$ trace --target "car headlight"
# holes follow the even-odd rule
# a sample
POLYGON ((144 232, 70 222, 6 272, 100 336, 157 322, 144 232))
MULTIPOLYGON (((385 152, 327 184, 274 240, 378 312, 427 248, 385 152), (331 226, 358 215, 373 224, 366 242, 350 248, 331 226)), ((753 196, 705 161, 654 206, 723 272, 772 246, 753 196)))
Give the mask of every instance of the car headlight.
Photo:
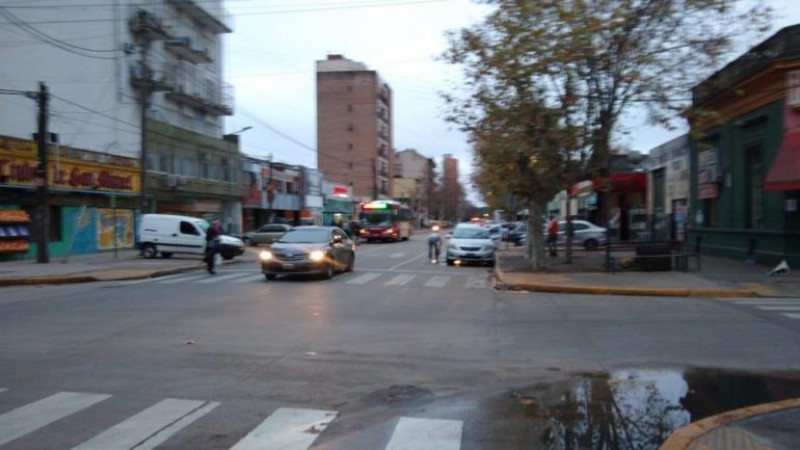
POLYGON ((316 251, 312 251, 309 256, 310 260, 316 262, 322 261, 324 259, 325 255, 324 251, 317 250, 316 251))
POLYGON ((485 245, 484 248, 485 251, 490 251, 494 249, 494 244, 490 245, 485 245))
POLYGON ((267 250, 263 251, 259 254, 261 260, 264 261, 268 261, 272 259, 273 257, 272 253, 269 251, 265 251, 267 250))
POLYGON ((458 251, 458 246, 454 244, 450 244, 449 247, 449 249, 454 251, 458 251))

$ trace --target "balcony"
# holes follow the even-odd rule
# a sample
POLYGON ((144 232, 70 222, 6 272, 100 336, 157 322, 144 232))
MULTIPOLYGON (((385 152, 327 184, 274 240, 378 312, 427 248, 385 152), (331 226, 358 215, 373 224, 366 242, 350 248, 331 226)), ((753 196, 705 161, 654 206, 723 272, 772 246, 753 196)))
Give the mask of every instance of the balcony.
POLYGON ((207 49, 199 47, 196 40, 194 41, 189 37, 179 37, 166 40, 164 44, 166 50, 180 58, 195 64, 202 63, 211 63, 213 62, 207 50, 207 49))
POLYGON ((170 4, 206 28, 212 33, 217 34, 228 33, 232 32, 231 23, 231 16, 222 9, 218 14, 214 14, 207 9, 201 6, 200 2, 192 0, 165 0, 170 4))
POLYGON ((161 40, 168 39, 171 35, 171 30, 169 26, 165 24, 160 16, 153 12, 140 8, 135 8, 129 17, 128 24, 132 35, 139 38, 150 40, 161 40))
POLYGON ((209 114, 220 116, 233 114, 233 86, 227 83, 198 76, 194 73, 180 69, 181 65, 171 65, 166 78, 170 87, 166 95, 168 99, 194 108, 209 114))
POLYGON ((159 69, 155 69, 138 61, 130 61, 128 65, 130 82, 133 87, 137 89, 141 89, 146 88, 152 91, 167 91, 173 88, 166 79, 163 71, 159 69))

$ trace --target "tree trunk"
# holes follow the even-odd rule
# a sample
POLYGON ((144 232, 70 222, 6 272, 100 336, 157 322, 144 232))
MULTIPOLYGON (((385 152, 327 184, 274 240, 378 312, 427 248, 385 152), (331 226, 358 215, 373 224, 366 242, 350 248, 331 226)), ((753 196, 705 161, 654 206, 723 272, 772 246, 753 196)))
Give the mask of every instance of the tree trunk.
POLYGON ((566 254, 566 264, 572 264, 572 253, 573 233, 569 232, 572 230, 572 219, 571 202, 572 196, 571 196, 569 187, 567 188, 566 219, 566 228, 565 232, 566 240, 565 238, 566 246, 565 252, 566 254))
POLYGON ((546 263, 544 243, 542 236, 544 231, 542 217, 543 217, 540 203, 534 200, 530 200, 528 208, 529 212, 528 223, 528 235, 526 240, 525 255, 529 259, 532 269, 536 271, 541 271, 546 269, 546 263))

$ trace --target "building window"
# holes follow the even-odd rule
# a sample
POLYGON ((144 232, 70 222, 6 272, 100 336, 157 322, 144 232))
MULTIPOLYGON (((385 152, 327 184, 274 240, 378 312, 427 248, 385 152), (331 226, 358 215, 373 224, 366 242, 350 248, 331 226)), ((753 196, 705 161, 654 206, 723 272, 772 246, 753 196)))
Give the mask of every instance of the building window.
POLYGON ((347 125, 347 130, 352 132, 353 130, 354 132, 354 127, 352 123, 347 125))
POLYGON ((348 112, 352 112, 353 111, 353 107, 352 104, 348 104, 347 106, 347 110, 348 112))
POLYGON ((353 145, 352 143, 348 143, 348 150, 352 150, 354 146, 353 145))

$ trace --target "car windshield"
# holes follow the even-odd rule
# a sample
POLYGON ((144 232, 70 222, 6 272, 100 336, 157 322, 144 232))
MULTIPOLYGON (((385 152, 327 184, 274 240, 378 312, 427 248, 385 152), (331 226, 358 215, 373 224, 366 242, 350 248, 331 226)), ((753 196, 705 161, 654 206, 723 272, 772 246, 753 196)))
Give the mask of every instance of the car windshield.
POLYGON ((288 243, 328 243, 328 230, 324 229, 295 229, 285 233, 277 242, 288 243))
POLYGON ((490 239, 490 235, 488 231, 484 229, 476 228, 456 228, 452 236, 453 238, 468 239, 490 239))

